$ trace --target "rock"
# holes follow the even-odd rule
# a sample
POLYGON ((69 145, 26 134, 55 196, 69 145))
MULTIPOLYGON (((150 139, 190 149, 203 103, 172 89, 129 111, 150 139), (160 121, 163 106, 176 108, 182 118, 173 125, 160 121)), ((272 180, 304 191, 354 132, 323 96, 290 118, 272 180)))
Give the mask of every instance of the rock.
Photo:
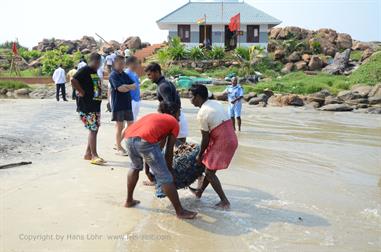
POLYGON ((320 91, 310 95, 306 97, 307 104, 308 103, 313 103, 315 102, 319 104, 318 108, 319 107, 322 106, 325 102, 326 97, 331 96, 330 92, 327 90, 324 89, 320 91))
POLYGON ((308 64, 304 61, 299 61, 295 63, 295 67, 297 71, 300 71, 306 69, 307 65, 308 64))
POLYGON ((306 107, 316 109, 320 107, 320 104, 317 102, 312 102, 308 103, 305 105, 306 107))
POLYGON ((275 50, 274 55, 274 59, 276 60, 280 60, 284 58, 285 54, 284 50, 280 49, 276 49, 278 50, 275 50))
POLYGON ((118 42, 114 40, 110 40, 109 43, 114 49, 115 50, 119 50, 121 48, 121 44, 118 42))
POLYGON ((371 86, 365 85, 356 85, 351 88, 352 93, 353 92, 354 92, 358 93, 361 97, 368 97, 368 94, 371 92, 372 88, 371 86))
POLYGON ((369 48, 365 50, 362 54, 361 59, 360 61, 362 62, 370 57, 374 53, 373 49, 369 48))
POLYGON ((301 56, 299 52, 293 52, 290 56, 289 54, 288 61, 291 62, 296 62, 300 60, 301 58, 301 56))
POLYGON ((249 105, 257 105, 261 102, 263 102, 263 97, 254 97, 249 100, 249 105))
POLYGON ((123 42, 123 46, 124 48, 133 49, 140 49, 142 45, 140 37, 134 36, 133 37, 129 37, 123 42))
POLYGON ((381 83, 376 85, 371 89, 371 90, 368 95, 368 97, 381 96, 381 83))
POLYGON ((268 98, 274 95, 273 91, 269 89, 266 88, 263 92, 268 98))
POLYGON ((23 88, 22 89, 18 89, 14 91, 14 94, 18 96, 23 96, 28 95, 31 91, 29 89, 23 88))
POLYGON ((343 101, 353 100, 358 99, 363 97, 359 94, 360 93, 349 91, 351 90, 345 90, 340 92, 339 92, 337 96, 337 98, 338 98, 343 101))
POLYGON ((368 104, 368 99, 364 98, 357 98, 359 99, 354 99, 345 101, 346 104, 351 105, 367 104, 368 104))
POLYGON ((0 89, 0 95, 6 95, 8 91, 8 90, 4 88, 5 89, 0 89))
POLYGON ((381 104, 381 96, 372 96, 374 97, 370 97, 368 100, 370 105, 372 105, 381 104))
POLYGON ((269 33, 269 39, 276 39, 278 35, 282 29, 282 28, 275 27, 277 28, 272 28, 269 33))
POLYGON ((326 55, 334 56, 337 50, 337 48, 335 42, 337 35, 336 31, 335 31, 331 29, 321 29, 319 30, 318 30, 316 35, 308 41, 309 45, 311 49, 315 49, 316 45, 320 45, 320 52, 326 55))
POLYGON ((350 57, 351 50, 350 49, 346 49, 344 52, 340 53, 336 53, 333 63, 325 67, 322 71, 331 74, 343 74, 348 65, 348 64, 350 57))
POLYGON ((257 94, 253 92, 249 92, 251 93, 245 94, 243 99, 247 102, 251 100, 253 98, 257 96, 257 94))
POLYGON ((281 101, 281 97, 283 96, 279 95, 275 95, 271 96, 267 101, 267 104, 271 106, 282 106, 281 101))
POLYGON ((81 51, 85 49, 89 49, 91 51, 96 50, 96 49, 98 45, 94 37, 90 36, 83 36, 78 42, 78 50, 81 51))
POLYGON ((82 54, 87 54, 91 53, 91 50, 87 48, 86 48, 82 50, 81 51, 82 54))
POLYGON ((290 62, 286 64, 285 64, 284 68, 280 71, 284 74, 287 74, 291 72, 293 70, 294 64, 290 62))
POLYGON ((352 107, 346 104, 328 104, 330 105, 326 105, 320 108, 319 109, 319 110, 326 111, 336 111, 340 112, 351 111, 354 109, 352 107))
POLYGON ((335 104, 341 104, 342 102, 341 100, 334 96, 328 96, 325 98, 324 105, 335 104))
POLYGON ((358 41, 356 41, 353 43, 352 50, 358 50, 365 51, 367 49, 371 48, 370 43, 366 42, 358 41))
POLYGON ((142 42, 141 44, 141 48, 145 48, 149 46, 150 46, 152 45, 148 42, 142 42))
POLYGON ((372 114, 381 114, 381 107, 372 107, 368 109, 367 112, 367 113, 372 114))
POLYGON ((28 67, 32 68, 36 68, 42 66, 41 59, 42 61, 42 57, 41 57, 37 59, 32 61, 28 64, 28 67))
POLYGON ((276 39, 281 40, 292 38, 301 39, 305 39, 308 35, 309 31, 305 29, 301 29, 300 27, 288 26, 289 27, 285 27, 280 30, 276 38, 276 39))
POLYGON ((315 55, 314 54, 311 58, 311 59, 308 65, 309 70, 314 71, 320 70, 322 66, 322 61, 319 56, 315 55))
POLYGON ((303 54, 302 56, 302 60, 307 63, 309 63, 311 58, 311 55, 307 54, 303 54))
POLYGON ((297 106, 302 106, 304 105, 304 101, 297 95, 292 94, 288 95, 283 95, 281 98, 281 102, 282 106, 288 106, 286 105, 297 106))
POLYGON ((343 33, 339 33, 336 40, 336 43, 338 47, 338 49, 351 49, 352 47, 352 38, 349 34, 343 33))

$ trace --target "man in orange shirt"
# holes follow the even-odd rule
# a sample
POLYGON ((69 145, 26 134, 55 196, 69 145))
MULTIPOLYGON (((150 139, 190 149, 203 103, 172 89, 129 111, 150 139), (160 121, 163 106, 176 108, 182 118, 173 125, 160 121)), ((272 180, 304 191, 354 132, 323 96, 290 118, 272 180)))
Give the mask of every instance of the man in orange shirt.
POLYGON ((173 159, 173 150, 179 131, 179 123, 180 107, 175 103, 162 101, 159 106, 159 113, 149 114, 143 117, 126 129, 125 136, 127 140, 126 148, 129 156, 132 162, 132 166, 128 174, 127 188, 128 192, 125 207, 133 207, 141 202, 133 199, 133 193, 139 177, 139 172, 143 170, 144 162, 149 166, 153 173, 158 184, 162 186, 163 191, 170 200, 175 209, 177 217, 183 219, 193 219, 197 213, 184 209, 181 204, 179 198, 173 179, 172 173, 173 169, 172 165, 173 159), (165 158, 160 147, 166 145, 165 154, 165 158))

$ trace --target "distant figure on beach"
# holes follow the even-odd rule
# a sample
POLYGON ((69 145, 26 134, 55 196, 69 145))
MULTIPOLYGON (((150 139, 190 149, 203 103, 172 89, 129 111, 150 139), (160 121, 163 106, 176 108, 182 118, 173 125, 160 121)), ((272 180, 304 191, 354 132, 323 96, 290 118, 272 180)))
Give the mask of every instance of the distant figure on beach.
POLYGON ((131 125, 134 120, 133 112, 132 111, 131 96, 130 91, 135 89, 137 87, 134 83, 124 71, 125 65, 125 58, 122 56, 117 56, 114 62, 114 69, 111 74, 109 80, 111 88, 111 102, 112 118, 111 120, 116 122, 116 140, 117 154, 123 156, 127 156, 126 150, 122 147, 121 143, 123 139, 122 133, 125 127, 131 125), (124 123, 127 122, 127 125, 124 123))
POLYGON ((130 57, 131 56, 132 56, 131 50, 127 47, 126 48, 124 51, 124 55, 126 59, 130 57))
MULTIPOLYGON (((151 81, 157 84, 157 95, 159 102, 163 101, 176 103, 181 109, 181 102, 180 97, 174 84, 166 80, 162 74, 160 65, 156 63, 151 63, 144 69, 148 77, 151 81)), ((178 137, 178 141, 185 143, 186 142, 186 138, 189 134, 188 129, 188 125, 184 114, 180 110, 180 131, 178 137)))
POLYGON ((74 89, 77 90, 77 111, 79 114, 81 120, 84 124, 85 128, 89 130, 88 141, 84 157, 85 160, 90 160, 91 164, 101 165, 107 162, 97 154, 97 136, 100 125, 100 112, 102 97, 102 92, 100 79, 97 73, 100 65, 101 57, 98 53, 92 53, 89 60, 89 64, 78 70, 71 82, 74 89))
POLYGON ((221 201, 215 205, 224 208, 229 208, 230 204, 223 190, 220 182, 216 174, 217 170, 227 169, 233 157, 238 145, 238 141, 231 122, 222 105, 216 101, 212 100, 208 100, 208 89, 203 85, 193 85, 190 90, 191 94, 191 103, 200 109, 197 115, 197 120, 199 121, 202 135, 201 145, 201 149, 197 158, 197 163, 205 165, 205 176, 200 187, 196 189, 190 188, 197 198, 201 198, 202 194, 210 182, 221 201))
POLYGON ((139 173, 143 168, 144 162, 149 166, 158 184, 160 184, 165 194, 169 199, 174 207, 178 218, 187 219, 193 219, 197 213, 189 211, 183 208, 180 202, 179 197, 173 179, 172 170, 173 172, 173 151, 179 131, 179 122, 180 108, 177 103, 162 101, 159 106, 158 113, 149 114, 143 117, 130 126, 125 133, 125 137, 127 140, 127 150, 132 163, 132 166, 128 173, 127 186, 128 193, 125 207, 133 207, 141 202, 133 198, 133 193, 139 177, 139 173), (165 154, 163 154, 160 145, 162 143, 166 143, 165 154))
POLYGON ((61 63, 56 70, 54 72, 52 78, 54 82, 56 85, 56 100, 59 101, 59 93, 61 90, 63 100, 66 101, 67 101, 66 96, 66 90, 65 86, 66 82, 65 70, 63 69, 61 63))
POLYGON ((77 70, 78 70, 86 66, 87 64, 86 60, 84 60, 86 59, 82 57, 80 60, 80 61, 77 66, 77 70))
POLYGON ((237 120, 238 130, 241 131, 241 123, 242 123, 241 119, 242 101, 244 93, 243 89, 238 83, 238 78, 234 76, 231 80, 232 84, 225 89, 224 93, 227 94, 228 98, 229 106, 229 115, 231 119, 233 124, 234 130, 236 130, 235 119, 236 118, 237 120))
MULTIPOLYGON (((71 82, 71 81, 76 73, 77 71, 77 67, 74 67, 74 68, 70 70, 67 74, 67 77, 69 81, 70 84, 71 82)), ((75 100, 76 98, 76 91, 73 87, 72 89, 72 100, 75 100)))
POLYGON ((140 109, 140 82, 138 74, 136 72, 139 66, 140 66, 139 61, 135 56, 131 56, 126 59, 126 64, 127 68, 125 71, 133 82, 135 83, 136 87, 136 89, 130 91, 131 97, 132 106, 132 110, 134 118, 134 122, 135 121, 137 120, 140 109))
POLYGON ((108 73, 110 74, 112 72, 113 60, 114 62, 113 56, 109 53, 108 53, 105 59, 106 68, 108 73))

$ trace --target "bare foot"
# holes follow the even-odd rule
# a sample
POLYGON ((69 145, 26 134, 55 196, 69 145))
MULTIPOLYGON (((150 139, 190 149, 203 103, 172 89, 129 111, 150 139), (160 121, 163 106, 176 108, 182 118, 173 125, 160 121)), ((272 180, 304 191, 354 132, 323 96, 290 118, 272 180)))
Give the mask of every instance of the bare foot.
POLYGON ((197 197, 195 198, 201 198, 202 194, 201 190, 190 187, 189 186, 189 190, 197 197))
POLYGON ((230 202, 228 201, 221 201, 215 205, 216 207, 220 208, 225 209, 225 210, 230 208, 230 202))
POLYGON ((131 201, 130 202, 128 201, 127 200, 124 206, 127 208, 130 208, 135 206, 139 204, 141 202, 138 200, 133 200, 131 201))
POLYGON ((155 186, 155 182, 154 182, 147 180, 145 181, 143 181, 143 185, 148 186, 155 186))
POLYGON ((189 211, 185 209, 184 208, 181 212, 177 213, 176 213, 178 218, 181 219, 194 219, 197 214, 196 212, 189 211))
POLYGON ((83 160, 92 160, 92 155, 90 154, 85 154, 83 158, 85 159, 83 160))

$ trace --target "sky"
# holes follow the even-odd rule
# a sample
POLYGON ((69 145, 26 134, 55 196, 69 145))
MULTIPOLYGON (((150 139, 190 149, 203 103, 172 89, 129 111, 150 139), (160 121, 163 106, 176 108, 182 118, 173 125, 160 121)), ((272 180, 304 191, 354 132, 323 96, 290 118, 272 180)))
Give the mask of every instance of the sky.
MULTIPOLYGON (((167 32, 159 29, 156 23, 157 20, 189 1, 187 0, 59 0, 1 0, 0 31, 0 43, 17 39, 23 45, 31 48, 44 38, 71 39, 79 39, 84 35, 95 36, 96 32, 107 40, 116 40, 120 42, 130 36, 140 36, 142 40, 152 43, 162 42, 167 38, 167 32)), ((381 41, 381 0, 244 0, 248 3, 283 21, 280 26, 297 26, 309 29, 330 28, 349 34, 355 39, 366 41, 381 41)))

